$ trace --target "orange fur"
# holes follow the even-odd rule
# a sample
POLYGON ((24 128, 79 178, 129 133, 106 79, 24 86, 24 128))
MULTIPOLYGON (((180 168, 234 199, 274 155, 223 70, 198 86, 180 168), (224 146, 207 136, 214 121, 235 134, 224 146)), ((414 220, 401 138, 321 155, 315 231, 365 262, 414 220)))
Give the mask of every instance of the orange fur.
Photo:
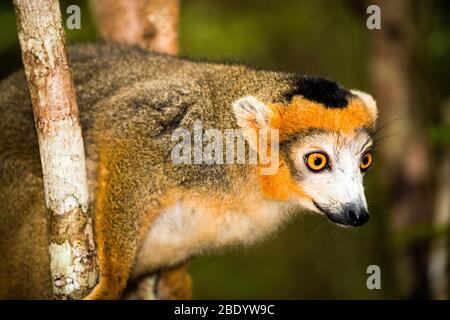
POLYGON ((157 295, 159 299, 170 300, 186 300, 192 298, 192 280, 188 272, 189 263, 183 263, 183 264, 172 267, 162 271, 159 278, 158 282, 157 291, 157 295))
POLYGON ((368 127, 373 127, 375 119, 372 118, 367 108, 361 100, 357 98, 352 98, 347 107, 343 108, 330 109, 322 105, 306 99, 302 97, 295 97, 290 105, 276 104, 272 104, 268 106, 274 111, 274 115, 271 120, 271 127, 279 130, 280 136, 280 141, 286 140, 291 136, 303 130, 313 128, 321 129, 339 132, 347 134, 357 128, 368 127))
POLYGON ((295 197, 300 197, 304 198, 308 196, 304 193, 301 189, 299 185, 294 181, 283 159, 280 159, 280 167, 276 174, 272 175, 260 175, 259 179, 262 191, 264 195, 273 200, 287 201, 295 197))

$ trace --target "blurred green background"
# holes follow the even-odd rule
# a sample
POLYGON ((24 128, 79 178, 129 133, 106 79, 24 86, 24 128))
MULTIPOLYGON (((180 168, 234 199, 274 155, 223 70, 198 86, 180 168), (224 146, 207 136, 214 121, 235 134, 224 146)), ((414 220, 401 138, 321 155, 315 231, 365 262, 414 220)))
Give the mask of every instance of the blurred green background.
MULTIPOLYGON (((419 186, 395 175, 396 168, 388 165, 388 150, 378 156, 379 160, 367 179, 367 197, 371 214, 371 222, 358 230, 340 229, 318 216, 301 213, 274 235, 254 246, 247 248, 234 248, 195 259, 191 268, 194 281, 194 298, 219 299, 237 298, 268 299, 354 298, 359 299, 404 298, 448 298, 448 257, 449 249, 448 209, 444 207, 449 178, 448 171, 442 172, 443 165, 448 168, 450 76, 450 2, 445 0, 409 2, 411 11, 397 14, 401 17, 407 14, 412 22, 414 40, 410 46, 408 63, 399 68, 411 81, 409 88, 414 106, 398 114, 402 119, 410 117, 414 134, 405 141, 420 137, 425 149, 426 181, 419 186), (373 264, 381 267, 382 290, 368 290, 366 268, 373 264), (404 210, 398 208, 416 196, 423 210, 415 214, 419 218, 409 219, 408 207, 404 210), (436 215, 447 217, 437 223, 436 215), (397 221, 396 214, 407 217, 397 221), (433 276, 437 264, 438 277, 433 276)), ((324 75, 335 79, 347 87, 368 91, 378 100, 372 67, 378 59, 391 59, 389 51, 379 51, 384 32, 392 32, 395 36, 395 26, 383 24, 384 13, 382 8, 382 30, 368 30, 366 26, 366 1, 293 0, 275 1, 251 0, 181 0, 180 42, 180 55, 217 61, 229 60, 238 61, 265 68, 324 75)), ((13 9, 10 1, 1 1, 0 6, 0 79, 19 68, 21 63, 13 9)), ((64 18, 66 6, 76 3, 80 5, 82 13, 82 30, 65 30, 69 44, 97 40, 97 32, 86 1, 62 1, 61 6, 64 18)), ((380 122, 390 128, 398 124, 382 114, 380 122)), ((396 93, 399 88, 388 86, 386 97, 380 101, 389 101, 389 92, 396 93)))

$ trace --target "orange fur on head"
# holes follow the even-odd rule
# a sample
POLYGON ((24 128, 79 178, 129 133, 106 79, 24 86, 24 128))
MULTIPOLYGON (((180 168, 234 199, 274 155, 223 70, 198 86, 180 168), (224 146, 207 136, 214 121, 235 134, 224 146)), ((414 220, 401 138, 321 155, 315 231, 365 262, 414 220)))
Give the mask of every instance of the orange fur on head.
POLYGON ((279 104, 272 104, 268 106, 275 112, 271 120, 271 127, 279 130, 280 141, 284 141, 293 135, 303 130, 314 128, 340 132, 347 134, 358 128, 369 127, 373 127, 375 122, 373 118, 365 105, 359 98, 355 97, 350 100, 348 106, 343 108, 327 108, 321 104, 306 99, 302 97, 294 97, 292 101, 289 105, 279 104))
POLYGON ((283 159, 280 159, 280 167, 277 172, 273 175, 259 175, 260 183, 262 192, 269 198, 273 200, 278 200, 285 201, 292 200, 295 198, 308 198, 308 196, 303 192, 298 184, 294 180, 288 168, 283 159))

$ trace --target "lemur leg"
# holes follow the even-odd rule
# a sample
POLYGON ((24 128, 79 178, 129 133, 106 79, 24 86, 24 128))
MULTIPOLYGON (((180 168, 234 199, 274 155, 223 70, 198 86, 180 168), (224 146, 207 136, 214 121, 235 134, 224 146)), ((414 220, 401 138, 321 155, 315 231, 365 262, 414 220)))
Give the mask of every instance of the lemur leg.
POLYGON ((142 212, 141 208, 136 207, 135 200, 129 196, 132 192, 131 188, 136 188, 136 185, 127 180, 120 172, 120 170, 114 170, 108 171, 105 166, 99 165, 99 180, 96 198, 95 218, 95 233, 97 245, 97 251, 100 273, 99 283, 86 298, 87 300, 116 299, 120 298, 127 284, 132 267, 135 261, 140 233, 142 228, 150 228, 152 213, 142 212), (127 185, 129 185, 130 191, 122 187, 127 185), (121 184, 122 189, 116 187, 121 184))
POLYGON ((131 284, 127 289, 123 298, 127 300, 184 300, 192 298, 192 282, 188 270, 189 263, 185 262, 176 266, 161 270, 161 271, 142 276, 135 280, 131 284))
POLYGON ((133 281, 132 286, 128 287, 122 299, 129 300, 153 300, 158 299, 156 292, 156 288, 159 276, 157 272, 140 277, 139 279, 133 281))
MULTIPOLYGON (((124 219, 116 219, 120 213, 120 208, 114 206, 113 197, 110 193, 110 181, 106 181, 107 178, 105 172, 100 172, 99 184, 96 201, 96 212, 95 231, 100 278, 98 284, 86 298, 90 300, 113 299, 118 299, 126 285, 131 267, 135 257, 135 246, 131 243, 133 237, 124 238, 125 229, 131 228, 135 229, 130 225, 120 225, 120 221, 125 222, 124 219)), ((106 169, 100 168, 101 171, 106 169)))
POLYGON ((184 300, 192 298, 192 280, 188 270, 190 263, 186 262, 181 264, 161 271, 157 282, 157 286, 156 291, 157 299, 166 300, 184 300))

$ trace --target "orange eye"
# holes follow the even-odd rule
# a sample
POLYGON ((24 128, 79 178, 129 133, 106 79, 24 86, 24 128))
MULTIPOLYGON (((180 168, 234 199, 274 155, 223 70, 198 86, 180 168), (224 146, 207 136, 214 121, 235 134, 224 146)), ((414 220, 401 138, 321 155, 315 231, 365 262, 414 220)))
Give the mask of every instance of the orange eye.
POLYGON ((361 159, 360 164, 360 169, 364 171, 368 169, 372 163, 373 157, 371 152, 366 152, 361 159))
POLYGON ((315 152, 307 155, 305 159, 305 162, 307 166, 311 171, 316 172, 320 171, 327 167, 328 161, 326 154, 315 152))

